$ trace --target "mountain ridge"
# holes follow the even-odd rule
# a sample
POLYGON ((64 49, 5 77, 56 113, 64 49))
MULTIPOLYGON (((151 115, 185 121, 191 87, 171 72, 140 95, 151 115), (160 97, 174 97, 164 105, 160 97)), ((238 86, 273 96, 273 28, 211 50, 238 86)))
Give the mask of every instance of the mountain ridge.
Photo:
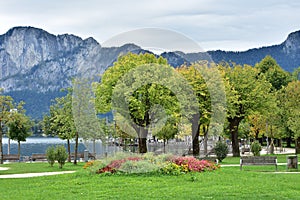
MULTIPOLYGON (((102 47, 95 39, 91 37, 84 39, 72 34, 68 34, 54 35, 42 29, 28 26, 26 27, 14 27, 10 29, 4 34, 0 36, 0 88, 4 88, 5 93, 10 95, 18 101, 24 100, 27 103, 25 107, 30 115, 34 118, 41 118, 42 114, 48 111, 51 100, 57 96, 61 96, 60 89, 70 87, 72 78, 76 76, 83 76, 94 77, 97 82, 100 78, 95 75, 101 74, 121 55, 130 52, 138 53, 143 52, 151 52, 143 49, 135 44, 128 44, 118 47, 102 47), (38 99, 43 99, 43 101, 38 101, 38 99)), ((241 52, 237 52, 217 50, 208 52, 214 62, 226 61, 227 62, 235 62, 239 64, 249 64, 253 66, 267 55, 270 55, 276 59, 279 65, 283 67, 286 71, 291 71, 300 65, 300 31, 296 31, 289 34, 286 40, 279 44, 271 46, 251 49, 241 52)), ((207 57, 206 53, 165 52, 161 54, 174 67, 181 66, 184 62, 188 64, 207 57)))

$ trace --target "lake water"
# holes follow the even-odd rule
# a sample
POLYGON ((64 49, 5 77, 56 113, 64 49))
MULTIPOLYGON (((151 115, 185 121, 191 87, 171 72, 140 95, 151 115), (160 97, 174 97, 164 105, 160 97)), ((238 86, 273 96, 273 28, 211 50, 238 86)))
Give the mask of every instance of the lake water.
MULTIPOLYGON (((50 146, 63 145, 67 148, 67 142, 66 140, 62 140, 58 138, 52 137, 54 138, 40 137, 30 137, 26 139, 26 142, 21 142, 21 156, 30 156, 34 153, 38 153, 45 154, 46 149, 50 146)), ((82 152, 86 149, 90 151, 88 152, 93 152, 92 145, 93 144, 86 143, 81 140, 80 139, 78 148, 78 152, 82 152)), ((18 150, 18 143, 15 141, 10 140, 10 154, 17 154, 18 150)), ((3 152, 4 154, 8 154, 8 138, 3 137, 3 152)), ((102 143, 101 142, 97 142, 96 149, 96 153, 100 155, 103 154, 103 150, 102 143)), ((71 152, 74 152, 75 142, 76 141, 71 141, 71 152)))

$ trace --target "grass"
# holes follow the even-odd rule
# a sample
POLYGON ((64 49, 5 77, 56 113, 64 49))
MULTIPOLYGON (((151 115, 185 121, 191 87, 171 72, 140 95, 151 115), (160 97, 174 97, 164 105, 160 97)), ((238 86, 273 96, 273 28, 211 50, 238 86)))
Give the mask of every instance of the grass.
POLYGON ((77 166, 72 164, 73 163, 66 163, 62 169, 59 169, 58 165, 56 162, 52 168, 48 163, 44 162, 31 163, 27 163, 21 162, 22 163, 14 162, 16 163, 12 163, 1 165, 0 166, 1 167, 8 167, 9 169, 10 170, 6 170, 0 171, 0 175, 7 174, 29 173, 45 172, 64 171, 71 171, 80 169, 85 164, 83 163, 78 163, 78 165, 77 166))
MULTIPOLYGON (((13 179, 0 179, 0 189, 1 199, 104 199, 298 199, 300 195, 300 174, 274 174, 274 166, 245 166, 244 170, 240 172, 239 167, 224 167, 212 172, 197 173, 174 176, 148 174, 144 175, 115 175, 111 176, 99 175, 93 175, 82 168, 83 163, 79 163, 79 167, 71 164, 66 164, 62 170, 76 170, 76 173, 53 176, 13 179)), ((34 172, 47 171, 59 171, 57 164, 52 168, 48 167, 47 163, 14 163, 3 167, 10 167, 12 171, 22 173, 30 171, 34 172)), ((239 164, 239 159, 229 157, 224 160, 224 163, 239 164)), ((279 171, 285 171, 285 166, 279 166, 279 171)), ((280 157, 285 160, 285 156, 280 157)), ((5 171, 0 171, 2 175, 5 171)))

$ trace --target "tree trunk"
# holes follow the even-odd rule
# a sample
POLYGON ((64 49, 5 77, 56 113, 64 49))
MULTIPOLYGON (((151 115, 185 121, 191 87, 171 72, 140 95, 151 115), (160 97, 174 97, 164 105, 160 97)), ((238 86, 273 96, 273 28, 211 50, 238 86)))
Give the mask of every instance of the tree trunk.
POLYGON ((295 152, 296 154, 300 154, 300 137, 299 137, 295 139, 295 152))
POLYGON ((291 148, 292 139, 293 138, 289 137, 287 139, 287 146, 285 147, 291 148))
POLYGON ((139 130, 140 131, 139 134, 139 153, 147 153, 147 134, 148 130, 142 127, 140 127, 139 130))
POLYGON ((235 118, 230 118, 228 119, 229 123, 230 133, 231 134, 232 148, 233 157, 240 157, 239 143, 238 138, 238 128, 239 124, 242 119, 243 118, 233 117, 235 118))
POLYGON ((208 128, 206 129, 207 128, 203 128, 204 134, 204 142, 203 140, 204 148, 204 155, 207 155, 208 151, 208 145, 207 147, 208 139, 208 128))
POLYGON ((18 141, 18 158, 20 162, 20 150, 21 148, 20 141, 18 141))
POLYGON ((71 140, 67 139, 67 144, 68 158, 68 162, 71 162, 71 154, 70 145, 70 141, 71 140))
POLYGON ((163 139, 163 152, 166 153, 165 148, 166 139, 163 139))
POLYGON ((192 125, 192 144, 193 152, 193 156, 199 156, 200 151, 199 144, 199 130, 200 126, 199 121, 200 114, 195 114, 194 116, 193 114, 192 125))
POLYGON ((75 139, 75 149, 74 154, 75 152, 74 161, 74 165, 77 165, 77 160, 78 146, 78 132, 76 132, 75 139))
POLYGON ((97 140, 93 139, 93 155, 96 156, 96 141, 97 140))
POLYGON ((274 140, 275 139, 271 138, 270 147, 270 154, 274 154, 274 140))

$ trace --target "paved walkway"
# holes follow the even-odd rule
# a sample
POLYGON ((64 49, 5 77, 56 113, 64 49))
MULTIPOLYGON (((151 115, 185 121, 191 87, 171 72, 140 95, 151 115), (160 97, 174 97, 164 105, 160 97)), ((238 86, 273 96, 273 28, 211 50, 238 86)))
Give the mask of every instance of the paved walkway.
MULTIPOLYGON (((34 173, 28 173, 18 174, 14 174, 0 175, 0 179, 5 178, 29 178, 33 177, 48 176, 53 175, 68 174, 76 172, 74 171, 63 171, 59 172, 50 172, 34 173)), ((6 169, 2 169, 5 167, 0 167, 1 168, 0 170, 8 170, 8 168, 6 169)))
POLYGON ((10 169, 7 167, 0 167, 0 171, 6 170, 10 169))

